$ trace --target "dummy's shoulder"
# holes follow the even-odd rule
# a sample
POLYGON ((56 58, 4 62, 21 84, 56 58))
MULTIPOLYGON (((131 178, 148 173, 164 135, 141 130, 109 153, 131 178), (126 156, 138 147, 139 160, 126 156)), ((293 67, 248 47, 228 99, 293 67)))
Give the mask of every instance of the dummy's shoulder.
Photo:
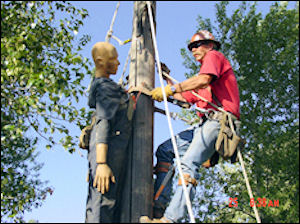
POLYGON ((96 97, 98 97, 102 99, 105 98, 109 97, 113 98, 115 97, 119 97, 118 91, 116 86, 117 84, 112 80, 108 78, 102 77, 100 78, 94 78, 93 83, 92 81, 91 87, 89 91, 88 104, 91 108, 95 108, 96 102, 96 97))
POLYGON ((92 84, 92 85, 95 89, 95 87, 100 87, 109 86, 116 87, 117 85, 112 79, 104 77, 99 77, 101 78, 95 78, 92 84))

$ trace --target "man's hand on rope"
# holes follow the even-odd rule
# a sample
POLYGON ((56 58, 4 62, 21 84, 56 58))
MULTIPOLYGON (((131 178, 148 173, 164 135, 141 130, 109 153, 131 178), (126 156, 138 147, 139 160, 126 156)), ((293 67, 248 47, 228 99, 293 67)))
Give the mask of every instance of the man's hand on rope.
MULTIPOLYGON (((160 102, 163 100, 163 94, 162 90, 163 91, 161 87, 156 87, 158 88, 153 89, 151 92, 152 99, 156 100, 160 102)), ((171 89, 171 87, 172 86, 169 85, 165 86, 164 90, 166 94, 167 99, 170 96, 174 95, 174 94, 171 89)))
POLYGON ((164 80, 167 80, 169 78, 165 76, 164 74, 165 72, 168 76, 170 72, 170 70, 165 63, 161 62, 162 76, 164 80))
POLYGON ((96 173, 95 178, 93 183, 93 187, 95 187, 103 194, 107 192, 108 192, 109 188, 110 180, 114 183, 116 182, 115 180, 115 176, 114 176, 112 171, 110 167, 106 164, 98 164, 96 169, 96 173))

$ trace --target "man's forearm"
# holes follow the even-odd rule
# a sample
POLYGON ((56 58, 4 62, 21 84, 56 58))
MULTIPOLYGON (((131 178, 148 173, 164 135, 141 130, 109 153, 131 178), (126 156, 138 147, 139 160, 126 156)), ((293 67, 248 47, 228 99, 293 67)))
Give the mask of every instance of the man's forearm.
MULTIPOLYGON (((185 102, 187 102, 183 96, 182 97, 181 93, 175 93, 173 96, 174 99, 179 100, 185 102)), ((167 78, 166 80, 168 85, 173 86, 171 85, 175 85, 174 84, 172 80, 167 78)))
POLYGON ((176 89, 176 93, 180 93, 186 91, 202 88, 206 88, 210 83, 212 79, 212 76, 207 74, 202 74, 190 78, 180 83, 174 85, 174 86, 176 89))

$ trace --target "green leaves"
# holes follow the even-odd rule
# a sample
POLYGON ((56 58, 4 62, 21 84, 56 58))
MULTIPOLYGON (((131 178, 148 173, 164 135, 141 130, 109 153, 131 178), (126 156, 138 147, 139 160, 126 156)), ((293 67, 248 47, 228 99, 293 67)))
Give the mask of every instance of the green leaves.
POLYGON ((20 221, 24 210, 29 210, 33 206, 39 206, 47 193, 37 174, 42 165, 35 163, 34 146, 40 137, 47 141, 45 148, 50 149, 61 141, 63 147, 70 152, 74 152, 77 145, 77 136, 72 135, 66 127, 72 122, 80 128, 85 124, 87 119, 90 115, 76 103, 86 87, 80 84, 86 75, 91 75, 90 68, 91 64, 88 60, 78 53, 77 49, 83 49, 91 38, 86 34, 79 38, 77 33, 83 25, 83 19, 88 16, 87 10, 74 8, 71 3, 36 1, 1 2, 1 141, 3 153, 1 164, 1 191, 3 198, 1 205, 1 215, 10 216, 15 222, 20 221), (61 11, 59 22, 56 18, 57 10, 61 11), (25 171, 28 177, 21 177, 25 171), (8 199, 13 194, 14 200, 8 199), (30 138, 28 138, 28 130, 30 130, 30 138), (59 132, 59 135, 53 135, 59 132))

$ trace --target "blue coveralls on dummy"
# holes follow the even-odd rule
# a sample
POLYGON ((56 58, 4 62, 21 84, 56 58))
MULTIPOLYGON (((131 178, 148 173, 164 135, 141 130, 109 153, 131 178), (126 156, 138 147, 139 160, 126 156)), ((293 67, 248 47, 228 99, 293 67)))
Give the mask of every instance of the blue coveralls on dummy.
POLYGON ((120 206, 122 189, 124 184, 127 157, 128 153, 128 145, 131 134, 132 127, 131 123, 132 115, 130 108, 130 97, 122 87, 109 78, 102 77, 93 79, 89 95, 88 105, 92 108, 96 108, 96 122, 92 130, 88 154, 89 168, 89 180, 88 195, 86 209, 86 217, 85 222, 102 223, 113 223, 120 222, 120 206), (116 179, 116 184, 110 182, 110 186, 109 191, 102 195, 93 185, 94 178, 96 173, 96 144, 99 143, 109 144, 108 145, 107 163, 111 169, 116 179))

